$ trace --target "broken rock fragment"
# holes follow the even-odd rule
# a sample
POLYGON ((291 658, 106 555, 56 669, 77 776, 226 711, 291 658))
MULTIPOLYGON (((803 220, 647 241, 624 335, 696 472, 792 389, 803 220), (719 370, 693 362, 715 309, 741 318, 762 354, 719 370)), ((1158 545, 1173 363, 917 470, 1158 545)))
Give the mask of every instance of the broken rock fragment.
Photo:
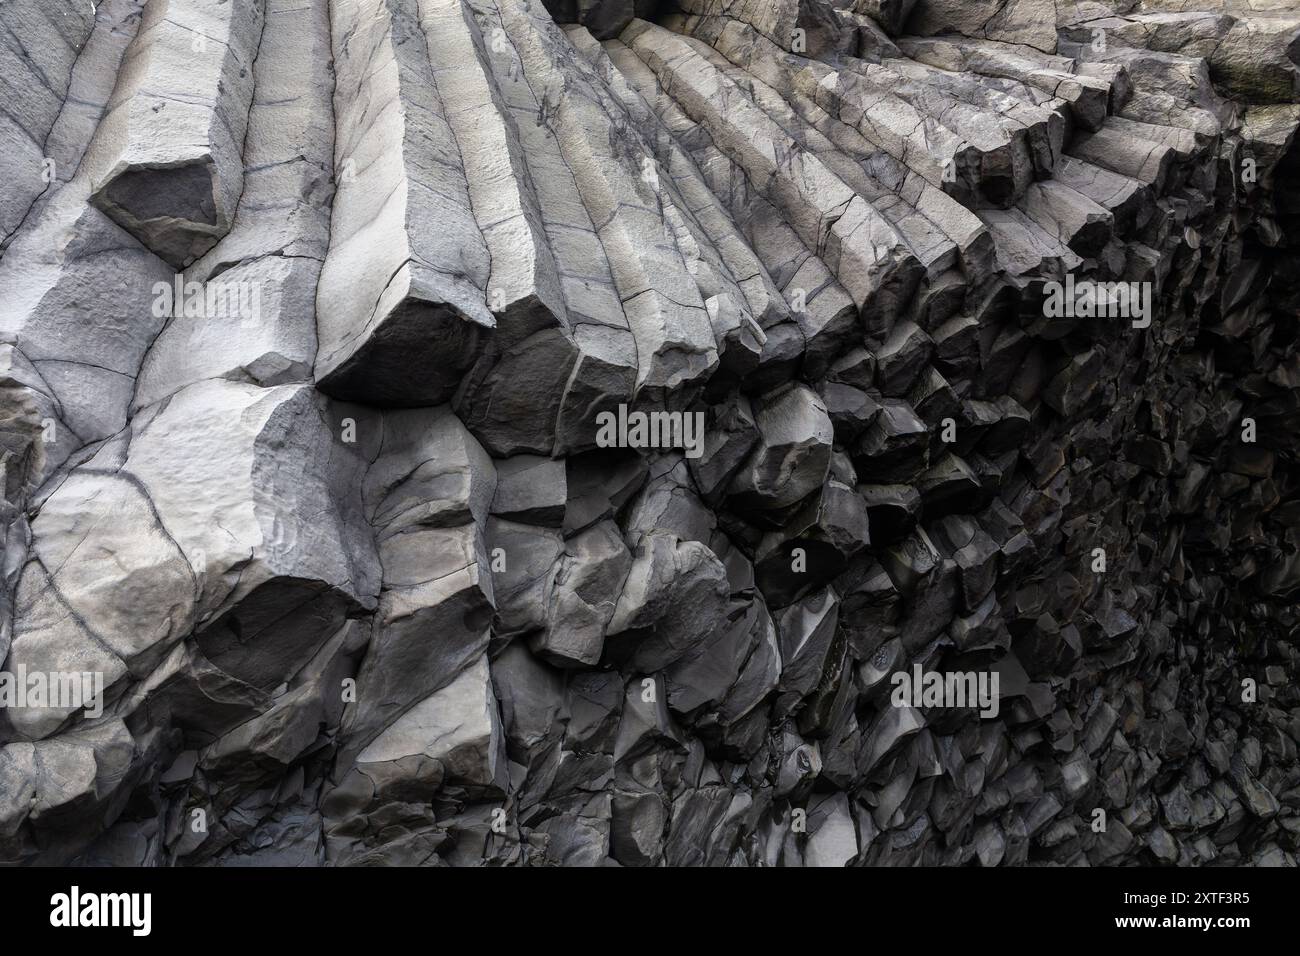
POLYGON ((782 393, 761 399, 755 418, 759 433, 758 445, 732 481, 729 499, 734 507, 761 515, 790 508, 821 487, 829 468, 833 428, 824 402, 806 386, 796 385, 782 393))
POLYGON ((103 170, 93 184, 93 203, 175 269, 183 268, 214 245, 231 227, 243 186, 242 148, 253 91, 253 68, 265 19, 265 0, 235 0, 221 5, 196 0, 147 3, 136 36, 124 59, 122 78, 101 124, 99 148, 105 151, 103 170))

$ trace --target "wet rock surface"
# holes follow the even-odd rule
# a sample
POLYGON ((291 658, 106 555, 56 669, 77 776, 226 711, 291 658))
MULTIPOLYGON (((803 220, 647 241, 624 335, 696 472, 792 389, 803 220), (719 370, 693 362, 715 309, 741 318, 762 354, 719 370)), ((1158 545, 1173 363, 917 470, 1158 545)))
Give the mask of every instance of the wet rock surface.
POLYGON ((0 19, 0 863, 93 865, 1295 865, 1300 848, 1300 465, 1300 14, 1264 0, 1106 0, 1081 4, 939 0, 578 0, 4 0, 0 19), (925 672, 967 676, 991 695, 959 701, 923 688, 925 672))

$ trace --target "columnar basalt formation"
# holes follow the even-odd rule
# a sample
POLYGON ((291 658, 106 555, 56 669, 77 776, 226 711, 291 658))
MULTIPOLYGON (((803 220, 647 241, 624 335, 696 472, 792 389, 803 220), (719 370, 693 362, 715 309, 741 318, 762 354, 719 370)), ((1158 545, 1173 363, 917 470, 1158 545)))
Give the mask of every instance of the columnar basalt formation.
POLYGON ((1300 15, 1285 0, 699 0, 0 0, 0 863, 99 865, 1295 865, 1300 848, 1300 462, 1300 15), (925 673, 968 678, 974 698, 921 693, 925 673))

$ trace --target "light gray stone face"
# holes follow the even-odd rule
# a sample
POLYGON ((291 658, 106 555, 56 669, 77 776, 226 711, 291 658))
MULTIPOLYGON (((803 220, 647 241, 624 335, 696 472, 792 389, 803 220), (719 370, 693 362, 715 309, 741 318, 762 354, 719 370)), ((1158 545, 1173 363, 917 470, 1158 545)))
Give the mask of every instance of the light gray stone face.
POLYGON ((184 307, 173 307, 167 325, 153 345, 143 367, 133 403, 137 409, 152 404, 194 381, 222 378, 267 386, 311 380, 316 350, 316 285, 329 243, 333 163, 333 114, 329 19, 326 4, 300 5, 284 0, 270 0, 254 70, 256 84, 248 112, 244 165, 248 169, 229 233, 183 273, 185 282, 217 282, 249 307, 220 317, 188 315, 184 307))
POLYGON ((1300 15, 1283 0, 690 0, 0 0, 0 865, 425 866, 1296 865, 1297 824, 1300 370, 1294 329, 1300 309, 1300 15))
MULTIPOLYGON (((325 637, 320 628, 374 603, 379 569, 354 486, 363 462, 334 450, 319 397, 308 385, 266 389, 211 380, 191 386, 153 414, 138 415, 129 440, 116 455, 100 455, 73 469, 43 503, 44 520, 32 521, 31 544, 15 593, 15 625, 9 663, 35 670, 105 671, 106 690, 125 677, 145 677, 189 634, 204 657, 244 684, 269 690, 289 676, 325 637), (165 451, 175 440, 189 443, 194 456, 174 457, 165 451), (292 452, 294 463, 274 461, 275 448, 292 452)), ((18 709, 7 715, 16 732, 43 738, 59 727, 70 708, 18 709)))
POLYGON ((6 244, 27 216, 32 204, 58 173, 57 162, 46 151, 46 142, 69 94, 76 62, 92 32, 95 16, 89 5, 53 5, 37 0, 14 0, 5 11, 6 41, 0 51, 0 145, 0 173, 6 185, 0 200, 0 245, 6 244))
POLYGON ((254 82, 253 70, 265 19, 265 0, 233 0, 221 4, 197 0, 151 0, 144 7, 135 37, 123 60, 114 92, 100 125, 104 164, 92 180, 92 203, 174 268, 187 266, 229 231, 243 187, 244 162, 242 152, 254 82))

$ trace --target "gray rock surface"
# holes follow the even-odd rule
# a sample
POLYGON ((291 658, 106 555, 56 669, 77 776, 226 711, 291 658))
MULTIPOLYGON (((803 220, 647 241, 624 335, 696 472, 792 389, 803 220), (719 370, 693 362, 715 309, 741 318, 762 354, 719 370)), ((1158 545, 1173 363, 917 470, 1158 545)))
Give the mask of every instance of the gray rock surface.
POLYGON ((1295 865, 1300 851, 1300 618, 1300 140, 1300 16, 1269 0, 690 0, 671 5, 601 0, 0 0, 0 865, 371 866, 1295 865), (941 695, 921 693, 931 672, 954 678, 941 695))

